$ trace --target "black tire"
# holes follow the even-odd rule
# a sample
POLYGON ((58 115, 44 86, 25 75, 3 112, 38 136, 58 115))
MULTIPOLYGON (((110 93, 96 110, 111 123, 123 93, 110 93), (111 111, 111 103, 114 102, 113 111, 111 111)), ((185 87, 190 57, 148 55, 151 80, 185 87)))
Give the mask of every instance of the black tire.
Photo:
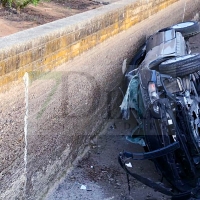
POLYGON ((144 43, 139 49, 135 55, 130 62, 128 67, 125 73, 124 84, 126 86, 126 90, 132 77, 130 76, 128 76, 131 71, 138 68, 138 67, 144 59, 146 54, 146 43, 144 43))
POLYGON ((200 27, 198 22, 194 21, 186 21, 188 22, 184 22, 171 26, 170 28, 174 29, 178 32, 181 32, 184 37, 187 38, 188 38, 194 35, 199 33, 200 31, 200 27))
POLYGON ((132 59, 129 64, 129 68, 128 66, 126 73, 127 74, 131 71, 137 68, 138 68, 138 67, 144 59, 146 54, 146 43, 144 43, 139 49, 132 59))
POLYGON ((160 73, 165 74, 171 75, 173 77, 182 77, 190 74, 200 70, 200 54, 193 54, 189 55, 183 56, 173 58, 161 63, 159 66, 159 69, 160 73))
POLYGON ((173 29, 169 27, 165 27, 167 28, 164 28, 158 31, 159 32, 163 32, 173 29))

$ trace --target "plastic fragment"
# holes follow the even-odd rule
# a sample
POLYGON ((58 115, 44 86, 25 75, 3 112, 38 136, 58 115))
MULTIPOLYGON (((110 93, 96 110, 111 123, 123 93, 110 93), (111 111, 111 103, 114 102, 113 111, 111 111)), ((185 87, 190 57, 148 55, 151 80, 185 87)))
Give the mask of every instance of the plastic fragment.
POLYGON ((81 185, 80 189, 85 190, 87 189, 85 185, 81 185))
POLYGON ((125 165, 130 168, 132 168, 132 164, 129 162, 130 163, 126 163, 125 165))

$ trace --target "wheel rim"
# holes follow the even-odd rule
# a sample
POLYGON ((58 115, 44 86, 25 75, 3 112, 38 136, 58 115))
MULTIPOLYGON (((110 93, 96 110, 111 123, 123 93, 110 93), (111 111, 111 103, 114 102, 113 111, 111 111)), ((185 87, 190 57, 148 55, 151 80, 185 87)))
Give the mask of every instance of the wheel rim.
POLYGON ((193 25, 195 23, 193 22, 182 22, 184 23, 177 24, 171 27, 172 28, 177 29, 181 28, 185 28, 193 25))

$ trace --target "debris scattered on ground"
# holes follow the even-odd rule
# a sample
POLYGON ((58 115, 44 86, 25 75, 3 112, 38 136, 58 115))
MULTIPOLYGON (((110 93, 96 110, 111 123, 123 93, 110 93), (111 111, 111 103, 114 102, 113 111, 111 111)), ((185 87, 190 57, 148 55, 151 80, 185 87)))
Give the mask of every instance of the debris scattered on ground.
POLYGON ((85 190, 88 188, 84 185, 81 185, 80 189, 85 190))
POLYGON ((112 130, 116 129, 116 127, 115 122, 114 124, 110 126, 111 131, 112 130))
POLYGON ((132 164, 129 162, 130 163, 126 163, 125 165, 130 168, 132 168, 132 164))

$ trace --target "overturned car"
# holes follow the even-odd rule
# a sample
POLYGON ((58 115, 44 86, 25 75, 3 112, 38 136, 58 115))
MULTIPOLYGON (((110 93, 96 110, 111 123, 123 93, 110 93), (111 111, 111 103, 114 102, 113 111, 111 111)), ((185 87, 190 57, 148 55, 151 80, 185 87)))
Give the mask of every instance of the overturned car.
POLYGON ((140 153, 124 152, 120 153, 119 158, 119 163, 127 173, 146 185, 162 193, 172 197, 172 199, 188 199, 193 198, 200 199, 200 118, 200 54, 191 54, 189 43, 189 38, 200 32, 199 23, 194 21, 185 22, 160 30, 149 37, 134 57, 126 71, 125 76, 127 87, 125 96, 121 105, 121 111, 124 119, 129 119, 131 112, 139 123, 135 130, 141 129, 143 133, 139 136, 135 136, 134 133, 131 137, 132 141, 136 141, 144 147, 145 152, 140 153), (153 161, 156 167, 162 175, 172 186, 173 191, 165 187, 161 184, 156 183, 149 179, 136 174, 128 169, 126 164, 130 159, 137 160, 149 159, 153 161))

